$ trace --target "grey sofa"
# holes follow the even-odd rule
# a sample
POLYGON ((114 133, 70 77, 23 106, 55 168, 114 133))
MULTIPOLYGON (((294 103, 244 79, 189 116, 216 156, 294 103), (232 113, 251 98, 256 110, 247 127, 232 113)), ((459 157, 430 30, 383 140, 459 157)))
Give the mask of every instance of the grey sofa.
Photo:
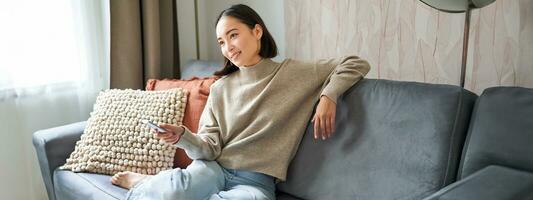
MULTIPOLYGON (((364 79, 338 99, 336 131, 334 137, 326 141, 315 142, 312 138, 313 130, 310 123, 289 170, 287 181, 277 185, 278 199, 359 199, 363 200, 416 199, 533 199, 533 93, 533 89, 513 87, 500 87, 487 89, 479 98, 474 94, 455 86, 383 80, 364 79)), ((128 191, 110 184, 109 176, 87 173, 75 173, 58 169, 73 150, 85 126, 85 122, 72 124, 36 132, 33 139, 47 191, 50 199, 122 199, 128 191)))

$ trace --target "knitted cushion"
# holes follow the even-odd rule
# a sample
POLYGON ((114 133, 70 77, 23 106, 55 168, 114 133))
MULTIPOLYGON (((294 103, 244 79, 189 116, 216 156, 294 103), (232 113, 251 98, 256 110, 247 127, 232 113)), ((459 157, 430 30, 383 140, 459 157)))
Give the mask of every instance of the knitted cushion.
POLYGON ((66 163, 61 169, 69 169, 75 172, 84 171, 112 175, 121 171, 129 171, 152 175, 164 170, 172 169, 175 147, 155 138, 148 127, 140 121, 145 119, 157 123, 166 123, 178 125, 182 125, 183 113, 186 102, 186 92, 179 88, 162 91, 144 91, 127 89, 127 90, 112 89, 101 92, 98 96, 85 130, 66 163))

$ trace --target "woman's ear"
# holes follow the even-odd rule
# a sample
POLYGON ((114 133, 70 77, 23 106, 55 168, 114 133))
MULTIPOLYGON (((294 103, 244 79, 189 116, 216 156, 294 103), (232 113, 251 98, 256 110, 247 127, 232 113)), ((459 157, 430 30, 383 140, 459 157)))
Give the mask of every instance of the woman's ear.
POLYGON ((254 26, 253 33, 254 35, 257 40, 260 40, 262 36, 263 32, 263 30, 261 26, 262 25, 257 24, 254 26))

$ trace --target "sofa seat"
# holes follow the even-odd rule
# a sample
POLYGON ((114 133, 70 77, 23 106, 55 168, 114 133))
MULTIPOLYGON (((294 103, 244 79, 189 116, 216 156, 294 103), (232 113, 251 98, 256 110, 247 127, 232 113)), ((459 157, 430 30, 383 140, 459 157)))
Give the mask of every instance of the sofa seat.
POLYGON ((124 199, 128 190, 114 185, 110 181, 111 176, 91 173, 75 173, 71 171, 55 169, 53 176, 54 186, 57 199, 78 199, 82 200, 93 199, 103 200, 112 199, 112 200, 119 199, 124 199))
POLYGON ((279 192, 275 195, 277 195, 276 198, 278 200, 303 200, 298 198, 297 198, 288 194, 281 192, 279 192))
MULTIPOLYGON (((106 200, 110 200, 125 199, 128 190, 111 184, 110 180, 111 176, 91 173, 75 173, 71 171, 55 169, 54 174, 54 189, 56 193, 56 198, 59 199, 85 200, 89 199, 106 200)), ((300 199, 287 194, 279 193, 275 199, 282 200, 298 200, 300 199)))
POLYGON ((515 200, 519 199, 524 200, 529 200, 533 199, 533 173, 528 172, 495 165, 491 165, 467 177, 444 188, 424 200, 470 200, 474 199, 493 200, 515 200))

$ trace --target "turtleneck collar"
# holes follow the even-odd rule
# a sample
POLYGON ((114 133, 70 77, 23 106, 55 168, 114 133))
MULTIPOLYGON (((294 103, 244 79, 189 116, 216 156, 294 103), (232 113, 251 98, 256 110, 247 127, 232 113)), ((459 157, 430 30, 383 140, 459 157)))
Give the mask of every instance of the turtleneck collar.
POLYGON ((266 77, 270 74, 275 70, 275 64, 271 59, 265 58, 255 65, 246 67, 238 67, 239 69, 240 78, 246 81, 255 81, 260 80, 266 77))

